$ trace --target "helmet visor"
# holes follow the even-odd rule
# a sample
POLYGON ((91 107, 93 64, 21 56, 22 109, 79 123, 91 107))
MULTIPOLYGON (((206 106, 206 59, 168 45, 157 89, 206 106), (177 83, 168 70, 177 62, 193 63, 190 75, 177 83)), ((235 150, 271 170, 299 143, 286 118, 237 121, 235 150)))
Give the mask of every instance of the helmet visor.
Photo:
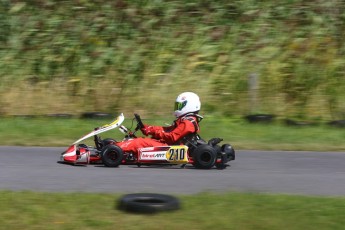
POLYGON ((186 106, 187 102, 188 101, 184 101, 182 102, 175 102, 175 106, 174 108, 175 112, 176 110, 180 111, 181 110, 186 106))

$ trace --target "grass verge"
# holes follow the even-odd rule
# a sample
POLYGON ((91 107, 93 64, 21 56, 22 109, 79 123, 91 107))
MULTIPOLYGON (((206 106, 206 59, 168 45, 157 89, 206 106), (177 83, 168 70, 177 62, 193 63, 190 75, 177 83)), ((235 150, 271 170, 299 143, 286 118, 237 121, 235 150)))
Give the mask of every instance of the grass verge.
POLYGON ((117 210, 116 205, 117 200, 121 194, 58 193, 15 192, 1 191, 0 198, 2 207, 0 211, 1 224, 0 229, 110 229, 151 229, 191 229, 205 230, 214 229, 240 229, 244 230, 255 229, 287 229, 291 230, 310 229, 343 229, 345 222, 345 215, 343 211, 345 206, 345 198, 338 197, 312 197, 285 195, 251 194, 247 193, 243 194, 237 193, 212 194, 204 193, 193 195, 178 196, 181 202, 181 209, 176 211, 159 213, 154 215, 132 214, 117 210))
MULTIPOLYGON (((335 151, 345 151, 345 134, 344 129, 329 127, 325 125, 306 127, 289 127, 277 122, 272 124, 250 124, 242 119, 209 117, 204 119, 201 123, 201 136, 207 140, 213 137, 219 137, 223 138, 225 142, 233 144, 236 149, 288 150, 335 151)), ((2 118, 0 121, 0 145, 42 146, 66 146, 72 143, 80 137, 91 131, 94 128, 111 122, 111 120, 105 120, 49 118, 17 118, 2 118)), ((118 130, 113 130, 103 134, 103 137, 111 137, 120 140, 124 137, 118 130)), ((163 125, 172 121, 168 119, 158 119, 154 120, 146 119, 144 123, 159 125, 163 125)), ((125 127, 132 127, 131 117, 127 117, 124 123, 125 127)), ((86 140, 87 144, 92 144, 92 137, 90 140, 86 140)))

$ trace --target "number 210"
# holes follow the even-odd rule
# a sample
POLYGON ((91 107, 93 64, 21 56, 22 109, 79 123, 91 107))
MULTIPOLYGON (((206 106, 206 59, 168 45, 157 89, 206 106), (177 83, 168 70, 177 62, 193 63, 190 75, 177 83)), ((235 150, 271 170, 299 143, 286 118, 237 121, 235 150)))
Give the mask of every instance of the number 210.
POLYGON ((185 156, 185 149, 181 148, 183 149, 171 149, 169 150, 170 154, 169 160, 171 161, 184 160, 185 156))

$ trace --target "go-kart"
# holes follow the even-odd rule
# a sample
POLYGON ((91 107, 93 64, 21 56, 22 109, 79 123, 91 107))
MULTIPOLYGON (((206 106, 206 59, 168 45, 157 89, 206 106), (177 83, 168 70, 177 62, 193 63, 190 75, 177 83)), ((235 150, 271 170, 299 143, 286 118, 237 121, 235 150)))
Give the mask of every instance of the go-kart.
POLYGON ((113 122, 96 128, 91 132, 76 141, 65 151, 60 156, 60 163, 67 163, 75 165, 102 164, 108 167, 117 167, 121 164, 128 164, 140 166, 145 165, 180 165, 184 168, 188 163, 199 169, 209 169, 215 166, 217 169, 223 169, 227 167, 229 161, 235 160, 235 149, 229 144, 224 144, 220 146, 219 143, 224 139, 218 138, 213 138, 207 142, 202 139, 199 135, 195 133, 188 136, 183 139, 181 144, 166 146, 147 147, 139 149, 138 153, 125 152, 116 144, 119 142, 111 138, 102 139, 98 134, 117 128, 125 135, 124 139, 120 142, 124 142, 137 137, 135 133, 144 126, 139 114, 134 114, 133 123, 134 119, 137 123, 134 132, 122 125, 125 116, 121 113, 113 122), (94 137, 95 146, 89 146, 85 144, 80 144, 80 142, 90 137, 94 137))

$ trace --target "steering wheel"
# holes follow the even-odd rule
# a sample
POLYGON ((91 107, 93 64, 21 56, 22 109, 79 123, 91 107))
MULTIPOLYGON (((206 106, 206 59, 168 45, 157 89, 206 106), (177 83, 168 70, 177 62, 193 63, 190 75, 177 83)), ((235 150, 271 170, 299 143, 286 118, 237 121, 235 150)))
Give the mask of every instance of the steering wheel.
POLYGON ((135 130, 140 130, 138 129, 144 128, 144 125, 139 115, 135 113, 134 115, 137 122, 137 128, 136 126, 135 130))

